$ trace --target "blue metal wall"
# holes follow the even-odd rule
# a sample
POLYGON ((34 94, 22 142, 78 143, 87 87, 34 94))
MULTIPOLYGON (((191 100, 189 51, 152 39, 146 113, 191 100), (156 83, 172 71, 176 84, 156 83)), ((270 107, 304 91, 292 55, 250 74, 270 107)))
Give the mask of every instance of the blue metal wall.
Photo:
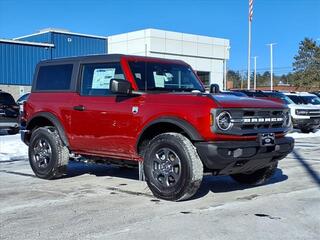
POLYGON ((29 45, 13 44, 0 42, 0 84, 17 85, 31 85, 34 70, 37 63, 42 60, 75 56, 79 56, 97 54, 103 54, 107 53, 107 39, 98 38, 53 32, 48 32, 40 34, 18 39, 20 41, 24 41, 46 43, 54 44, 54 48, 39 47, 29 45))
POLYGON ((42 43, 51 43, 51 37, 52 33, 50 32, 46 32, 44 33, 40 33, 36 35, 34 35, 27 37, 20 38, 17 40, 22 41, 39 42, 42 43))
POLYGON ((48 59, 50 55, 50 48, 26 45, 8 43, 0 42, 0 84, 11 85, 31 85, 32 80, 35 67, 38 62, 45 59, 48 59))
POLYGON ((56 33, 52 33, 53 35, 53 40, 51 43, 55 45, 55 47, 52 51, 52 58, 58 58, 72 56, 79 56, 97 54, 102 54, 107 53, 107 40, 105 39, 96 38, 81 36, 65 34, 56 33))
POLYGON ((50 32, 40 33, 40 34, 18 39, 24 41, 47 43, 53 44, 56 46, 52 50, 52 58, 58 58, 75 56, 79 56, 97 54, 102 54, 107 53, 107 39, 96 38, 92 37, 82 36, 64 33, 50 32))

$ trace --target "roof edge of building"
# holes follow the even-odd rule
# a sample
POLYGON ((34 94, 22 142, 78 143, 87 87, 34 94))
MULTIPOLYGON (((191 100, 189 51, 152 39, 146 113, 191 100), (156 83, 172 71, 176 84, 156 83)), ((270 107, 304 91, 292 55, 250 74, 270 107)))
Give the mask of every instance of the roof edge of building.
POLYGON ((46 43, 33 42, 27 41, 12 40, 8 39, 0 39, 0 42, 15 44, 25 45, 29 45, 43 47, 52 47, 56 46, 54 44, 46 43))
POLYGON ((66 31, 62 30, 48 29, 50 30, 40 31, 36 33, 26 35, 15 38, 12 39, 14 40, 18 40, 29 37, 40 35, 47 33, 52 33, 65 34, 79 36, 94 38, 97 38, 106 40, 107 38, 107 37, 95 35, 85 34, 72 32, 65 30, 66 31))
POLYGON ((155 28, 145 28, 143 29, 139 29, 132 31, 110 35, 107 37, 111 37, 115 36, 128 34, 145 31, 148 35, 149 37, 151 31, 157 31, 165 33, 182 34, 187 35, 191 35, 195 37, 203 37, 207 38, 223 40, 228 42, 227 46, 228 45, 230 44, 230 39, 221 37, 215 37, 206 35, 190 33, 179 31, 166 30, 155 28))

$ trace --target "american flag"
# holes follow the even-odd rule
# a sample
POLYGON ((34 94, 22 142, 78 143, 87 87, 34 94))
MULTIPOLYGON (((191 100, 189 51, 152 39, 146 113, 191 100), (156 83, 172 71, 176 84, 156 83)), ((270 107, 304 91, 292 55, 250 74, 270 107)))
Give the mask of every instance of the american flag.
POLYGON ((252 21, 253 13, 253 4, 254 0, 249 0, 249 21, 251 22, 252 21))

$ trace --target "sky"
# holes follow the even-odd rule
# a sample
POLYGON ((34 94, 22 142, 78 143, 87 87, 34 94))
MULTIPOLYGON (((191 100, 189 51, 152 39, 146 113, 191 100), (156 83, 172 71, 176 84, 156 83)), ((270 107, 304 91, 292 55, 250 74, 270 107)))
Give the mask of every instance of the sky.
MULTIPOLYGON (((50 27, 67 29, 73 32, 106 36, 121 33, 148 28, 154 28, 230 39, 231 48, 228 69, 246 71, 247 67, 248 35, 248 0, 130 0, 51 0, 0 0, 0 38, 12 38, 33 33, 41 29, 50 27)), ((266 43, 277 43, 274 47, 274 74, 283 74, 291 70, 293 58, 298 50, 298 44, 306 37, 313 38, 320 45, 320 0, 254 0, 254 12, 252 24, 252 56, 257 56, 257 65, 258 73, 270 69, 270 50, 266 43)))

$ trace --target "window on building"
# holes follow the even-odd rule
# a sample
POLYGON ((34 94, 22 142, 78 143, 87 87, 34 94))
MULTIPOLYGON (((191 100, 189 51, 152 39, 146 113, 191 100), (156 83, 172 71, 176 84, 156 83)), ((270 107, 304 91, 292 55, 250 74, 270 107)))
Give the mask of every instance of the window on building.
POLYGON ((197 74, 200 79, 205 86, 208 87, 210 84, 210 72, 197 71, 197 74))
POLYGON ((103 96, 111 94, 110 87, 110 82, 112 78, 119 79, 126 79, 119 63, 95 63, 93 64, 84 64, 82 67, 82 74, 81 91, 81 95, 96 96, 103 96))
POLYGON ((72 76, 73 64, 62 64, 64 65, 59 65, 41 66, 38 73, 36 85, 36 90, 69 90, 70 88, 71 80, 72 76))

